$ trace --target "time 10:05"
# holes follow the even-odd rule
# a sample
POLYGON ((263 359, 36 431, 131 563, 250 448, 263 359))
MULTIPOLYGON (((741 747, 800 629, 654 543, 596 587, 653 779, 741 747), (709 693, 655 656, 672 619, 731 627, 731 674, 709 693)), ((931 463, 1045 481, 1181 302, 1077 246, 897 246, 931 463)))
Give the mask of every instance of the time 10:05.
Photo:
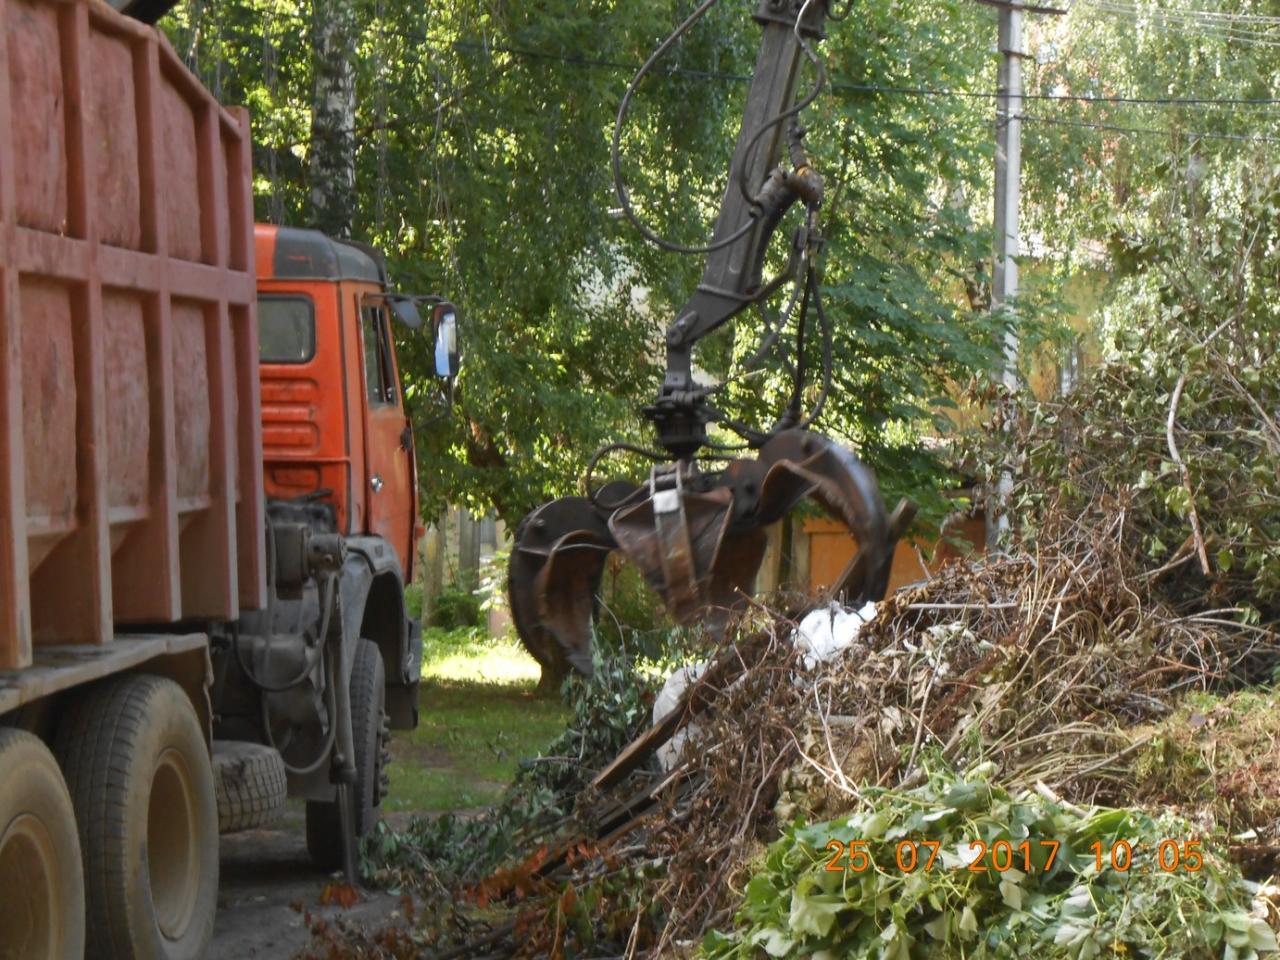
MULTIPOLYGON (((1157 866, 1163 872, 1172 873, 1180 870, 1184 872, 1197 872, 1204 866, 1200 840, 1179 841, 1165 838, 1155 848, 1157 866)), ((1118 872, 1127 872, 1133 867, 1135 855, 1143 850, 1143 844, 1132 844, 1125 840, 1117 840, 1108 847, 1100 841, 1096 841, 1088 848, 1094 853, 1096 870, 1112 869, 1118 872)))

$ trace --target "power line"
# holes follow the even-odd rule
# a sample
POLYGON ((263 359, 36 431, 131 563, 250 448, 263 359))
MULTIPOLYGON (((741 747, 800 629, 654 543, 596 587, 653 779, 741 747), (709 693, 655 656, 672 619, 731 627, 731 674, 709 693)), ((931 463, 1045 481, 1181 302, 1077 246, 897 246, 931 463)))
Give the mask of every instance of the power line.
MULTIPOLYGON (((1269 107, 1280 105, 1280 98, 1243 98, 1163 97, 1155 98, 1089 95, 1055 94, 1038 94, 1024 93, 1020 98, 1026 100, 1073 102, 1088 104, 1177 106, 1192 105, 1269 107)), ((839 83, 832 85, 838 89, 856 91, 881 92, 889 94, 986 99, 996 99, 1000 95, 994 92, 964 91, 949 89, 914 88, 839 83)))
POLYGON ((1025 121, 1053 125, 1086 128, 1113 132, 1169 136, 1182 136, 1194 139, 1211 139, 1255 143, 1280 143, 1280 137, 1229 134, 1200 131, 1183 131, 1167 129, 1125 126, 1071 120, 1024 114, 1019 117, 1025 121))
POLYGON ((1171 19, 1192 20, 1202 22, 1221 22, 1225 25, 1244 24, 1280 25, 1280 17, 1224 11, 1197 10, 1171 7, 1143 7, 1129 0, 1075 0, 1079 5, 1089 7, 1107 7, 1126 10, 1137 13, 1155 15, 1171 19))
MULTIPOLYGON (((456 40, 410 34, 402 31, 385 31, 404 38, 420 42, 449 45, 461 50, 491 54, 496 53, 581 67, 634 72, 637 65, 617 61, 510 46, 499 46, 472 41, 456 40)), ((1274 107, 1280 104, 1280 98, 1136 97, 1059 94, 1023 94, 1024 100, 1072 102, 1090 104, 1174 106, 1219 106, 1274 107)), ((968 91, 945 88, 911 87, 855 83, 848 81, 832 81, 830 87, 841 92, 991 100, 999 97, 998 93, 990 91, 968 91)), ((750 75, 682 67, 657 68, 652 72, 654 76, 750 83, 750 75)))
MULTIPOLYGON (((1076 103, 1087 106, 1110 105, 1122 106, 1275 108, 1280 105, 1280 98, 1188 97, 1137 97, 1072 94, 1025 94, 1020 99, 1051 103, 1076 103)), ((382 32, 419 43, 450 46, 458 50, 488 54, 501 54, 583 68, 634 72, 634 65, 618 61, 504 45, 498 45, 391 30, 384 27, 382 32)), ((911 87, 835 81, 831 88, 842 93, 989 100, 999 98, 999 93, 991 91, 970 91, 947 88, 911 87)), ((684 67, 667 67, 653 71, 656 76, 749 83, 751 79, 749 75, 684 67)), ((1025 114, 1022 119, 1034 122, 1090 128, 1116 132, 1167 135, 1175 131, 1066 120, 1025 114)), ((1249 142, 1280 142, 1280 138, 1216 133, 1185 133, 1189 136, 1249 142)), ((285 145, 297 146, 307 143, 309 139, 285 145)), ((1090 0, 1077 0, 1087 5, 1090 0)))
POLYGON ((1150 20, 1149 26, 1161 31, 1183 35, 1195 35, 1210 39, 1263 47, 1280 47, 1280 35, 1265 29, 1257 29, 1244 25, 1238 26, 1227 20, 1209 20, 1181 17, 1165 8, 1144 8, 1097 0, 1079 0, 1083 6, 1100 14, 1137 21, 1150 20))

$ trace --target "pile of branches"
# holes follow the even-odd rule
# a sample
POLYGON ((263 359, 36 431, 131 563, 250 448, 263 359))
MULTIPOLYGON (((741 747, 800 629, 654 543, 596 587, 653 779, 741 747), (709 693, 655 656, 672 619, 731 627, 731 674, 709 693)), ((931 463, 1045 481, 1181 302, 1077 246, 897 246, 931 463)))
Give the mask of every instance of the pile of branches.
POLYGON ((1268 160, 1244 156, 1217 167, 1207 181, 1170 182, 1168 193, 1153 201, 1136 223, 1118 226, 1110 241, 1114 278, 1085 346, 1091 373, 1067 395, 1038 400, 1028 391, 995 406, 1003 422, 972 436, 971 460, 990 482, 1012 465, 1017 486, 1013 506, 1027 542, 1037 540, 1042 520, 1059 507, 1096 525, 1117 510, 1125 514, 1124 541, 1152 569, 1164 566, 1164 593, 1172 603, 1190 608, 1251 606, 1263 620, 1280 617, 1280 349, 1280 301, 1275 294, 1280 265, 1280 169, 1268 160))
POLYGON ((1167 601, 1188 608, 1248 606, 1263 620, 1280 614, 1280 354, 1255 355, 1250 334, 1240 334, 1250 345, 1231 343, 1231 326, 1202 337, 1176 326, 1170 352, 1193 358, 1182 371, 1126 361, 1105 364, 1070 396, 1024 404, 991 461, 1018 464, 1013 506, 1026 542, 1039 542, 1062 511, 1080 517, 1092 527, 1122 517, 1121 540, 1151 570, 1158 569, 1167 601))
POLYGON ((520 956, 560 956, 570 946, 623 956, 691 954, 707 933, 729 922, 764 846, 793 818, 825 819, 850 810, 868 788, 910 789, 924 782, 928 768, 966 769, 984 763, 1001 782, 1038 786, 1070 802, 1123 804, 1134 801, 1133 763, 1143 745, 1129 731, 1168 716, 1186 690, 1227 690, 1268 679, 1280 656, 1280 639, 1272 630, 1221 610, 1190 611, 1164 596, 1161 568, 1147 569, 1127 538, 1125 510, 1077 512, 1051 511, 1035 551, 961 562, 881 604, 878 616, 838 658, 808 669, 794 642, 799 615, 758 607, 685 699, 664 733, 688 723, 693 730, 676 769, 669 774, 636 762, 664 738, 651 736, 624 753, 626 777, 604 775, 580 796, 575 821, 585 827, 470 890, 486 907, 505 900, 518 910, 503 949, 520 956))

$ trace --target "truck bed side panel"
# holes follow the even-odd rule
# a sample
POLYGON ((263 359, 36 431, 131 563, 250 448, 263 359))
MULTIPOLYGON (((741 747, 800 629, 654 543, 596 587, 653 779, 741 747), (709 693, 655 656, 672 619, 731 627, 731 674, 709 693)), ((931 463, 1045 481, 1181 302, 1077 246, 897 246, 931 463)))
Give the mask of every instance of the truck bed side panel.
POLYGON ((40 645, 108 644, 120 624, 230 618, 263 604, 265 593, 250 152, 247 118, 221 108, 190 74, 160 35, 91 0, 0 0, 0 224, 0 671, 25 668, 40 645))

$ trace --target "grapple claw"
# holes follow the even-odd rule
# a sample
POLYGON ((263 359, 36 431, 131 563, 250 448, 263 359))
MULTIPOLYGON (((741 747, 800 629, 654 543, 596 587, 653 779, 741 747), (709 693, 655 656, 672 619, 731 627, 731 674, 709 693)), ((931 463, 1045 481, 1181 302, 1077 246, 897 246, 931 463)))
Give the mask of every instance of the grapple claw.
POLYGON ((518 527, 508 566, 508 590, 513 621, 524 645, 542 666, 544 684, 557 684, 571 668, 588 677, 592 674, 591 644, 592 626, 601 577, 608 554, 616 548, 605 519, 589 498, 569 497, 549 502, 528 515, 518 527))
POLYGON ((717 565, 731 518, 734 496, 730 488, 716 487, 702 493, 685 490, 685 471, 678 463, 674 469, 655 470, 650 480, 650 495, 634 506, 615 512, 609 520, 609 528, 616 542, 626 555, 639 566, 644 576, 679 622, 688 622, 708 605, 707 587, 717 565))
MULTIPOLYGON (((847 568, 840 582, 833 586, 833 593, 858 603, 882 599, 887 588, 889 572, 897 537, 891 534, 889 520, 875 475, 849 450, 819 435, 798 429, 778 434, 761 448, 760 459, 771 465, 765 487, 774 482, 793 484, 792 480, 771 481, 779 473, 788 474, 811 485, 807 492, 830 516, 844 523, 857 543, 862 562, 847 568)), ((788 512, 798 501, 798 497, 781 512, 788 512)))
POLYGON ((590 498, 574 497, 553 501, 530 514, 520 526, 511 558, 509 586, 513 618, 523 641, 554 681, 571 668, 590 676, 592 625, 607 553, 618 548, 637 565, 678 622, 700 621, 714 636, 722 633, 732 614, 751 593, 766 548, 765 527, 781 519, 806 497, 812 497, 829 515, 845 524, 859 547, 832 593, 857 603, 884 597, 893 550, 914 511, 903 505, 889 519, 874 474, 848 450, 819 435, 798 429, 778 433, 763 445, 756 460, 732 460, 716 473, 703 473, 687 461, 656 467, 644 488, 617 481, 590 498))

